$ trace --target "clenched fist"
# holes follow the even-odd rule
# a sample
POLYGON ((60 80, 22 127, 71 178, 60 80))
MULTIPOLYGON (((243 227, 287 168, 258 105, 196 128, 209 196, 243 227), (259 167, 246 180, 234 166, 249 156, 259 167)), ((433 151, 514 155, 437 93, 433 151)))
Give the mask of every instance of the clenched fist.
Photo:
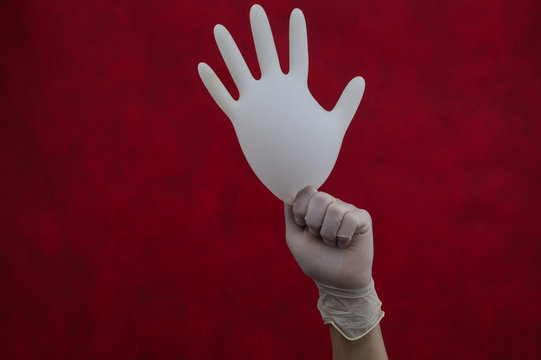
POLYGON ((373 248, 373 235, 371 218, 367 211, 359 209, 312 187, 307 187, 298 193, 292 206, 285 204, 286 239, 288 246, 297 262, 306 275, 313 279, 319 288, 318 308, 325 323, 331 324, 348 340, 358 339, 366 334, 378 324, 384 314, 381 310, 381 302, 377 296, 372 278, 373 248))
POLYGON ((304 273, 317 282, 328 285, 348 289, 358 289, 369 285, 371 278, 371 272, 373 257, 373 235, 371 218, 367 211, 359 209, 352 205, 335 198, 325 192, 319 192, 312 187, 307 187, 298 194, 292 206, 285 204, 286 230, 286 240, 291 251, 304 273))

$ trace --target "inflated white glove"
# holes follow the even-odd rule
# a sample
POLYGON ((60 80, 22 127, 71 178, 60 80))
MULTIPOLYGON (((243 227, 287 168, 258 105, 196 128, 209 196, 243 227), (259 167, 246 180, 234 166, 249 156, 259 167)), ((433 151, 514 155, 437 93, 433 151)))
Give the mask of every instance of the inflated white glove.
POLYGON ((326 324, 332 324, 347 340, 355 340, 361 338, 376 326, 384 315, 381 309, 381 302, 377 296, 372 278, 373 244, 372 222, 369 213, 341 201, 324 192, 318 192, 314 187, 307 187, 298 194, 292 206, 285 204, 286 241, 290 250, 304 273, 315 281, 319 289, 318 308, 326 324))
POLYGON ((282 72, 268 19, 262 7, 254 4, 250 12, 250 20, 257 56, 261 71, 261 79, 255 80, 232 37, 223 25, 215 25, 214 34, 220 52, 239 91, 239 100, 234 100, 215 73, 206 63, 199 63, 198 70, 202 81, 217 104, 231 120, 246 159, 257 176, 270 191, 284 202, 291 204, 298 192, 308 185, 320 187, 329 175, 336 161, 344 135, 360 103, 365 87, 363 77, 356 77, 349 82, 332 111, 327 111, 319 105, 308 89, 308 50, 306 22, 299 8, 292 11, 290 19, 290 66, 287 75, 282 72))

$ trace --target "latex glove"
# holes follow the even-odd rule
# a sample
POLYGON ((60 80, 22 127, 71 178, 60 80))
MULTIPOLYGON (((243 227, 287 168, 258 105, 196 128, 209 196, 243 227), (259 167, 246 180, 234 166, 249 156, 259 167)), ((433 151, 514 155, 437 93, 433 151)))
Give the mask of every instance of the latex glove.
POLYGON ((318 307, 325 323, 333 325, 345 337, 350 340, 355 340, 363 336, 379 323, 384 314, 381 310, 381 302, 377 296, 372 278, 373 246, 372 221, 367 211, 359 209, 312 187, 308 187, 299 192, 292 206, 285 204, 286 240, 289 248, 303 272, 315 281, 319 289, 320 297, 318 301, 318 307))
POLYGON ((232 121, 244 155, 256 175, 273 194, 290 205, 298 191, 309 185, 320 187, 329 175, 336 161, 344 135, 355 113, 363 95, 365 84, 362 77, 354 77, 346 87, 333 110, 328 111, 321 107, 311 94, 307 86, 308 68, 308 52, 306 22, 300 9, 293 10, 290 18, 289 71, 286 75, 281 70, 269 22, 262 7, 254 4, 250 11, 250 20, 257 56, 261 71, 261 80, 254 79, 237 46, 225 27, 218 25, 214 28, 214 35, 220 52, 239 91, 239 99, 235 101, 212 69, 205 63, 198 64, 198 72, 207 89, 217 104, 232 121))

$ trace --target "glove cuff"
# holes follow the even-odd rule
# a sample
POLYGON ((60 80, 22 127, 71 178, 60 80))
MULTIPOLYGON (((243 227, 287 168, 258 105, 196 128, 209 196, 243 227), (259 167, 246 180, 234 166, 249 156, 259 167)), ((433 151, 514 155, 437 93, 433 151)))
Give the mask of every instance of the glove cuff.
POLYGON ((381 309, 382 302, 379 299, 375 290, 373 278, 370 283, 366 288, 352 290, 337 288, 316 282, 319 289, 319 299, 317 305, 325 324, 330 324, 348 340, 358 340, 372 330, 380 321, 383 317, 384 313, 381 309))

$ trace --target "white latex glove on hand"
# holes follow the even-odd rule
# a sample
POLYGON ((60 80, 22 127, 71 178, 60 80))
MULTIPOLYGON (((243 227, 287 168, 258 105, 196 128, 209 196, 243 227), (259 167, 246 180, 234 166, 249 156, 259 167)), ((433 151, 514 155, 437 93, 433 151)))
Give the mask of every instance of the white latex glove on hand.
POLYGON ((325 323, 333 325, 347 340, 356 340, 363 336, 378 324, 384 314, 381 310, 381 303, 376 294, 372 278, 373 242, 372 222, 369 213, 334 198, 327 193, 319 192, 314 187, 307 187, 299 192, 292 206, 285 204, 286 241, 294 257, 304 273, 315 281, 319 289, 320 295, 318 307, 325 323))

